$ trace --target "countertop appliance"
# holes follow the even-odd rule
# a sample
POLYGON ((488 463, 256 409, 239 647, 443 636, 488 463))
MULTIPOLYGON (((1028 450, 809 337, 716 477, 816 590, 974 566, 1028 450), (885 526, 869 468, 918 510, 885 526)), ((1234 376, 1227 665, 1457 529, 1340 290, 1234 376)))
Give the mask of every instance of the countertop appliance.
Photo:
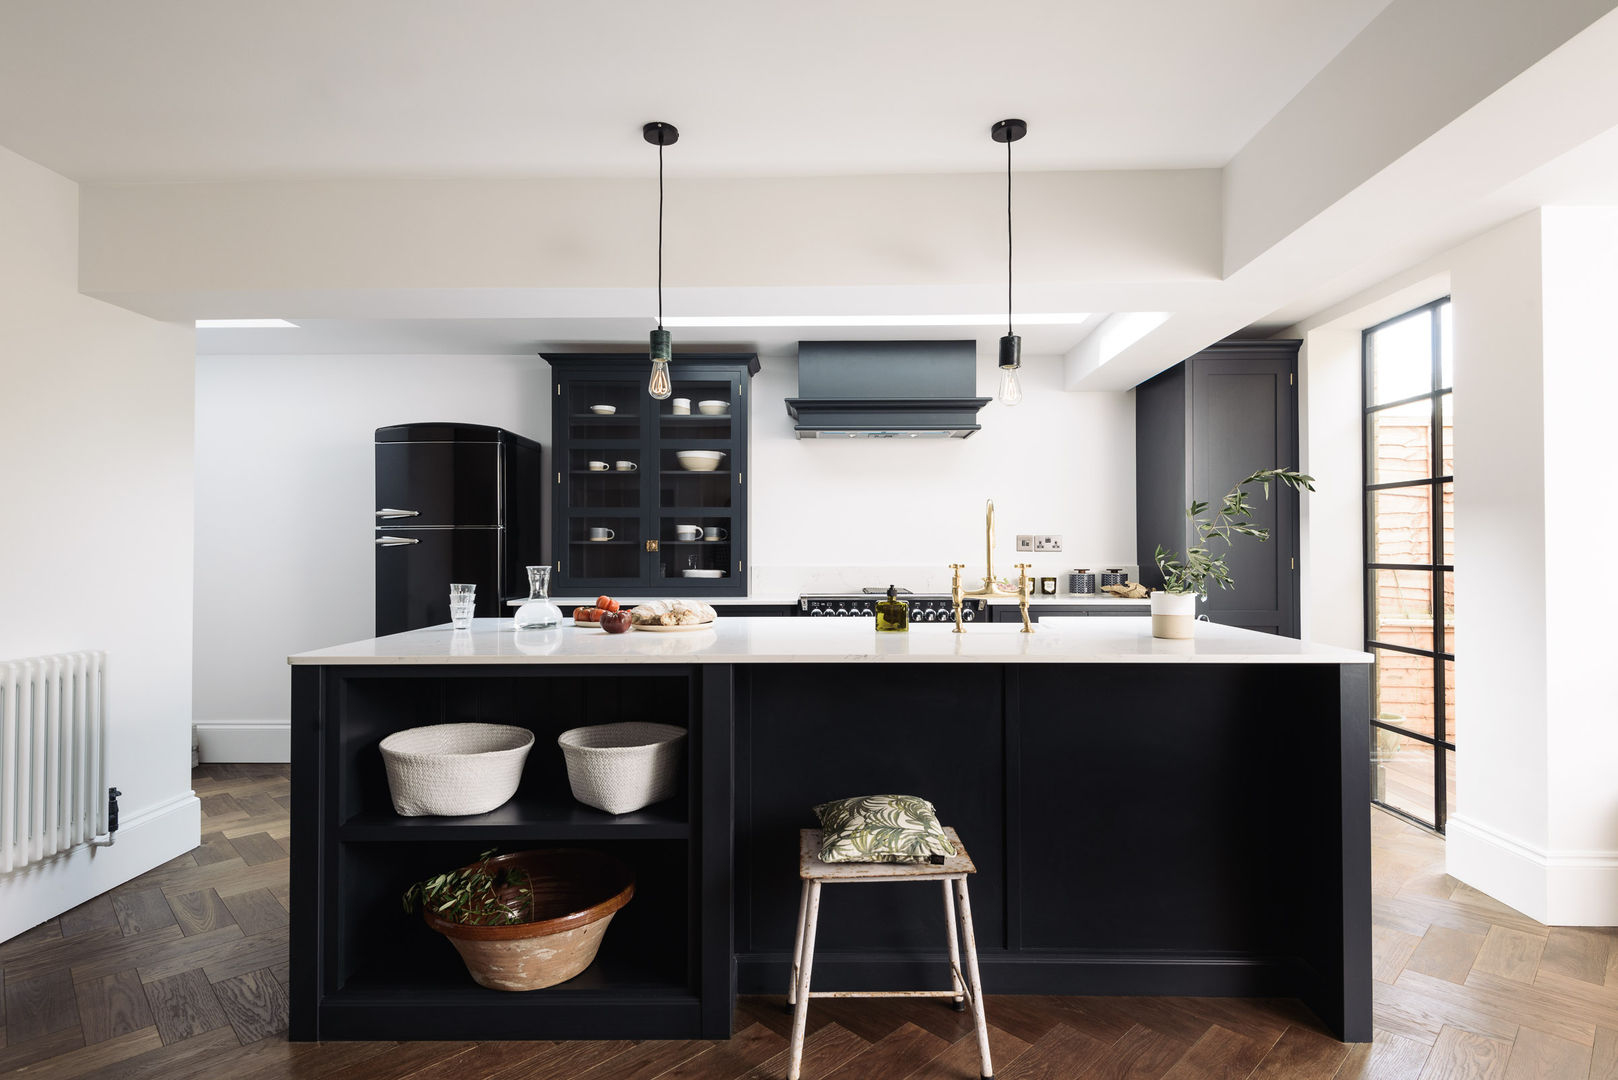
POLYGON ((527 593, 525 566, 542 564, 542 513, 547 496, 540 444, 496 427, 454 423, 424 423, 378 428, 375 434, 375 618, 378 637, 449 621, 448 587, 451 582, 477 584, 476 617, 502 616, 504 598, 527 593))
MULTIPOLYGON (((875 604, 886 596, 887 586, 865 588, 856 593, 820 594, 804 594, 799 597, 798 616, 875 618, 875 604)), ((908 589, 901 588, 896 591, 909 605, 910 624, 953 621, 952 601, 949 593, 917 594, 908 589)), ((987 600, 982 598, 965 598, 962 602, 962 621, 966 622, 981 619, 987 621, 987 600)))

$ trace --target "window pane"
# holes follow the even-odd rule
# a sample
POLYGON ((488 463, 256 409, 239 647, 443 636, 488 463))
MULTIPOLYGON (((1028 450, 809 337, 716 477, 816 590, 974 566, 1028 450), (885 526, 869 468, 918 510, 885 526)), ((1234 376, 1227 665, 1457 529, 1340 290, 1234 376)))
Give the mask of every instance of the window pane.
POLYGON ((1446 483, 1441 486, 1441 506, 1443 530, 1443 546, 1442 561, 1446 564, 1453 565, 1456 560, 1453 511, 1454 505, 1453 483, 1446 483))
POLYGON ((1370 484, 1432 477, 1431 432, 1432 399, 1418 401, 1369 413, 1368 443, 1370 458, 1370 484))
POLYGON ((1453 817, 1458 811, 1456 796, 1456 751, 1449 750, 1445 752, 1446 774, 1446 817, 1453 817))
POLYGON ((1445 388, 1453 387, 1453 340, 1452 303, 1446 302, 1438 309, 1440 321, 1440 387, 1445 388))
POLYGON ((1370 404, 1377 404, 1413 396, 1433 390, 1432 345, 1432 319, 1430 308, 1384 327, 1369 335, 1370 389, 1370 404))
POLYGON ((1426 570, 1372 570, 1373 586, 1372 622, 1369 637, 1378 642, 1429 651, 1433 650, 1432 572, 1426 570))
POLYGON ((1445 739, 1450 742, 1456 742, 1455 735, 1455 724, 1456 720, 1455 701, 1454 661, 1442 661, 1444 674, 1445 696, 1445 739))
POLYGON ((1421 486, 1374 491, 1369 494, 1369 512, 1373 547, 1370 562, 1427 564, 1432 561, 1431 534, 1431 487, 1421 486))
POLYGON ((1424 735, 1434 735, 1434 662, 1432 658, 1379 648, 1371 648, 1376 660, 1373 673, 1373 687, 1375 715, 1382 722, 1424 735))
POLYGON ((1434 825, 1434 751, 1430 745, 1381 728, 1373 728, 1372 736, 1373 774, 1373 789, 1376 799, 1434 825))
POLYGON ((1447 393, 1441 397, 1441 441, 1442 461, 1439 475, 1449 476, 1454 474, 1453 455, 1453 437, 1452 394, 1447 393))

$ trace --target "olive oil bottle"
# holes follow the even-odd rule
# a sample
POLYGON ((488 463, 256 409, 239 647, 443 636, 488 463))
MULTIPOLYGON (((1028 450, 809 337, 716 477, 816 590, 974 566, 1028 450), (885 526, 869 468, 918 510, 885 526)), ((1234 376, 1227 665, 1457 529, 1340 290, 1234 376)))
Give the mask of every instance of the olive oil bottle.
POLYGON ((907 602, 898 598, 896 586, 890 585, 886 598, 877 603, 875 609, 876 631, 881 632, 907 632, 909 619, 907 602))

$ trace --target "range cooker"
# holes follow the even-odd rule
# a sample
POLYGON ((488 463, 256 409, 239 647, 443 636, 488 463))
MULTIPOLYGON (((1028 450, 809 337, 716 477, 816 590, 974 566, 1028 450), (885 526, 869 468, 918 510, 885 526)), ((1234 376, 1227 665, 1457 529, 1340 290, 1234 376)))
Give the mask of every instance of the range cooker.
MULTIPOLYGON (((825 617, 875 617, 875 604, 886 596, 887 587, 867 587, 856 593, 830 594, 805 594, 800 596, 798 612, 800 616, 825 617)), ((907 589, 897 589, 899 596, 909 604, 910 622, 953 622, 953 609, 950 594, 916 594, 907 589)), ((986 619, 986 600, 980 597, 962 599, 962 622, 986 619)))

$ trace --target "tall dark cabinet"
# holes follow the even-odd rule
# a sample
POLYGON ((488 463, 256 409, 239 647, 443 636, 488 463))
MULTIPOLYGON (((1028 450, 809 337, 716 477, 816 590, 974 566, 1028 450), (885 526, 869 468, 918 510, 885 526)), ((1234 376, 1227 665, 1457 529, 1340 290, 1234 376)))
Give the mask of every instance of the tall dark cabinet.
POLYGON ((755 354, 677 355, 671 363, 673 396, 660 402, 647 394, 650 360, 641 354, 544 354, 554 369, 553 422, 555 498, 552 533, 553 596, 625 593, 635 595, 740 596, 747 592, 747 479, 750 379, 760 368, 755 354), (716 469, 698 470, 681 452, 720 454, 716 469), (723 403, 723 409, 707 415, 700 411, 702 401, 723 403), (688 399, 690 414, 675 414, 674 399, 688 399))
MULTIPOLYGON (((1185 509, 1197 499, 1215 505, 1232 484, 1260 468, 1299 466, 1295 375, 1300 340, 1222 341, 1136 387, 1137 548, 1142 582, 1155 589, 1163 585, 1153 557, 1157 544, 1184 552, 1192 536, 1185 509)), ((1242 537, 1224 552, 1235 586, 1229 591, 1212 590, 1199 610, 1215 622, 1297 638, 1300 624, 1297 576, 1299 532, 1299 497, 1290 490, 1273 484, 1268 499, 1254 497, 1255 524, 1271 529, 1270 542, 1261 544, 1242 537)))

